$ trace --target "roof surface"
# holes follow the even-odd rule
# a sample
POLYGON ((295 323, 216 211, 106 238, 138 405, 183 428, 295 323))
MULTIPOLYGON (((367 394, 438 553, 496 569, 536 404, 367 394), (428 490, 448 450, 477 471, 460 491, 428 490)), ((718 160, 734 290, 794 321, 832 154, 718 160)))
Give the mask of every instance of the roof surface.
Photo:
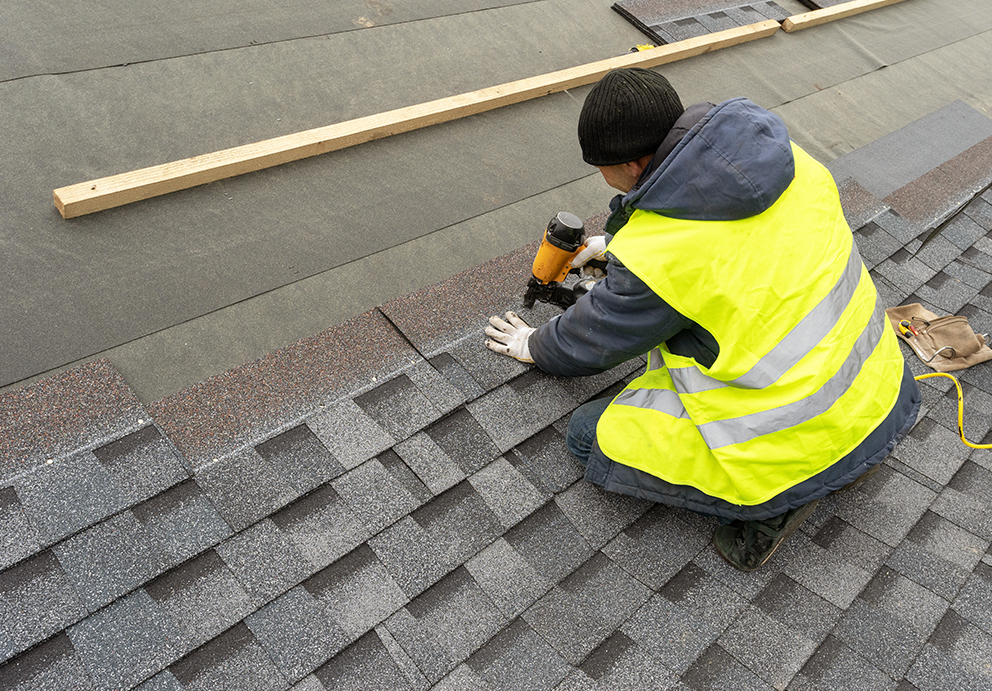
MULTIPOLYGON (((873 478, 853 490, 829 496, 762 570, 744 575, 722 562, 710 545, 714 519, 601 491, 587 482, 563 443, 568 414, 581 402, 616 391, 642 364, 639 360, 596 377, 559 380, 485 350, 479 329, 488 315, 519 305, 534 246, 529 246, 147 406, 141 404, 108 361, 96 361, 2 396, 0 507, 0 687, 7 689, 558 689, 992 689, 992 452, 969 450, 955 436, 955 397, 950 383, 923 381, 924 408, 917 426, 873 478)), ((973 196, 992 181, 992 136, 945 160, 930 151, 930 168, 881 199, 866 188, 882 185, 875 161, 910 143, 926 121, 836 162, 845 209, 884 303, 920 302, 934 312, 966 314, 978 331, 992 330, 992 191, 973 196), (940 236, 915 255, 931 225, 956 212, 940 236)), ((992 365, 962 371, 968 438, 992 440, 992 365)), ((956 116, 966 129, 987 124, 958 102, 931 116, 932 122, 956 116)), ((541 305, 526 317, 538 324, 555 312, 541 305)))
MULTIPOLYGON (((762 570, 745 575, 724 564, 709 545, 715 520, 601 491, 586 482, 563 444, 568 415, 580 402, 617 391, 642 362, 591 378, 556 379, 484 349, 481 329, 488 316, 519 306, 534 251, 537 225, 561 207, 581 213, 595 231, 610 193, 576 158, 573 129, 581 90, 66 224, 48 204, 55 185, 236 144, 327 123, 328 111, 344 119, 615 55, 641 40, 636 30, 593 1, 455 4, 441 0, 402 10, 380 2, 356 3, 334 16, 291 1, 276 22, 266 5, 212 1, 164 13, 132 3, 102 4, 102 16, 39 15, 38 4, 20 3, 0 42, 17 60, 2 60, 0 111, 5 168, 0 223, 4 229, 3 380, 23 383, 0 391, 0 689, 480 689, 484 691, 626 689, 992 689, 992 452, 969 450, 956 437, 956 397, 946 380, 925 380, 920 422, 871 480, 827 499, 762 570), (389 193, 367 218, 357 217, 372 183, 389 193), (321 69, 338 88, 310 89, 321 69), (63 369, 25 385, 21 376, 63 369)), ((917 301, 938 314, 965 314, 979 333, 992 325, 992 26, 985 0, 907 0, 899 5, 794 35, 783 35, 665 67, 687 103, 745 94, 783 116, 794 139, 834 171, 854 235, 886 306, 917 301), (940 235, 920 250, 929 229, 950 218, 940 235)), ((992 442, 992 363, 963 371, 968 439, 992 442)), ((523 316, 536 325, 556 312, 542 305, 523 316)))

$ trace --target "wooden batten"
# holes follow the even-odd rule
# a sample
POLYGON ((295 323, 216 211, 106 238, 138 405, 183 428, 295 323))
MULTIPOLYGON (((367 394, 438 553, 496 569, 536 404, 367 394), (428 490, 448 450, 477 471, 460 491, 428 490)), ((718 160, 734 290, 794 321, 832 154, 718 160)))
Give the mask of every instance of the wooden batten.
POLYGON ((595 82, 612 69, 627 67, 653 67, 769 36, 780 28, 779 22, 768 20, 580 66, 344 122, 68 186, 54 190, 54 202, 63 218, 71 218, 301 159, 521 102, 595 82))
POLYGON ((783 30, 790 33, 803 29, 808 28, 853 15, 901 2, 903 0, 853 0, 849 2, 830 7, 805 13, 787 18, 782 24, 783 30))

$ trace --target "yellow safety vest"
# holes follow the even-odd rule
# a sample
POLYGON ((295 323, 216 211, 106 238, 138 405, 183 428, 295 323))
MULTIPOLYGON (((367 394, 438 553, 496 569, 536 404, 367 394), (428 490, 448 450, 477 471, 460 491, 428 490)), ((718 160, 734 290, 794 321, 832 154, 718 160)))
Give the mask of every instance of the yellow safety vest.
POLYGON ((825 168, 793 144, 797 176, 771 208, 754 217, 732 221, 694 221, 675 219, 637 210, 609 243, 609 251, 671 306, 709 331, 719 344, 719 356, 710 368, 670 352, 662 343, 649 354, 648 370, 617 395, 599 421, 596 440, 607 457, 678 485, 690 485, 707 494, 737 505, 758 505, 826 469, 855 448, 891 411, 898 397, 904 364, 897 340, 887 325, 883 308, 845 220, 834 181, 825 168))

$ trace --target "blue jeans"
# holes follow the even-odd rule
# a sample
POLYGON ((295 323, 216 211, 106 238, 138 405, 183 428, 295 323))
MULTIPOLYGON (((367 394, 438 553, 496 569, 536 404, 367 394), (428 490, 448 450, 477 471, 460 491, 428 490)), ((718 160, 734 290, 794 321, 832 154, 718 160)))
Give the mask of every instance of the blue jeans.
POLYGON ((610 403, 612 399, 608 397, 591 401, 579 407, 573 412, 569 422, 566 437, 566 443, 570 451, 582 465, 586 467, 596 435, 596 429, 598 421, 610 403))

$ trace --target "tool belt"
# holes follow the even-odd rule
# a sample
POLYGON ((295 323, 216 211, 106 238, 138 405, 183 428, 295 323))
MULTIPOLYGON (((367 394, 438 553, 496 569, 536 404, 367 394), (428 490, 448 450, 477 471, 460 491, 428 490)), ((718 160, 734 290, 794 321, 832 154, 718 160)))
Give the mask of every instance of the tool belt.
POLYGON ((964 316, 939 316, 915 303, 887 309, 886 314, 898 337, 911 347, 918 357, 926 364, 938 372, 956 371, 992 359, 992 350, 989 346, 987 335, 976 334, 964 316))

